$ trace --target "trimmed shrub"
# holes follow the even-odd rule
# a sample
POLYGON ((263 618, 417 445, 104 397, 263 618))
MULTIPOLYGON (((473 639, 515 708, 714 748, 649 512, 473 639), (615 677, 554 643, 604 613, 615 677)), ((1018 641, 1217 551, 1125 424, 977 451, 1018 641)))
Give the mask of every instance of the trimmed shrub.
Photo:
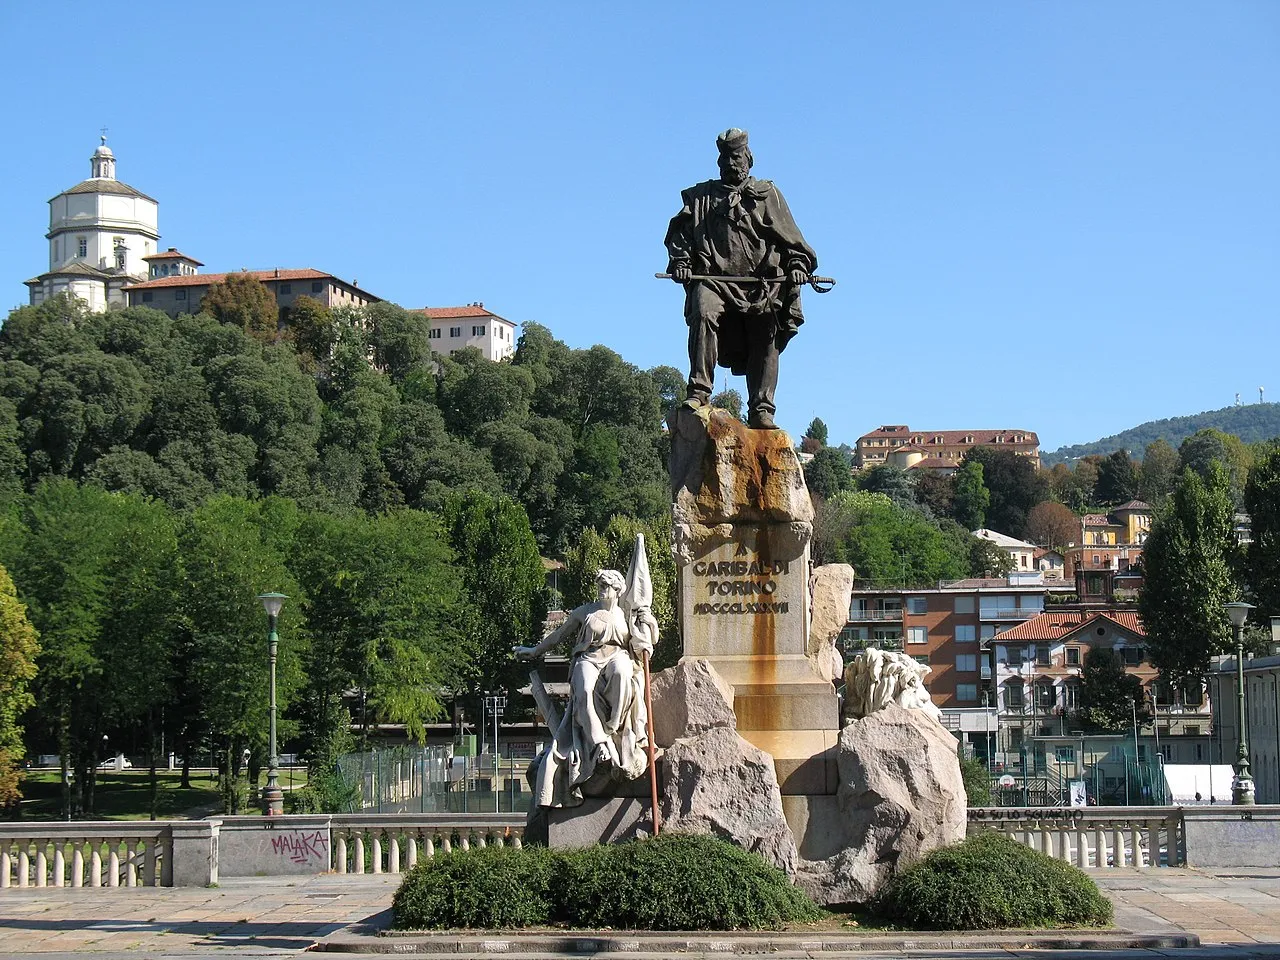
POLYGON ((406 875, 393 899, 393 927, 400 929, 452 928, 513 928, 534 925, 548 925, 552 920, 552 880, 557 868, 557 856, 544 848, 519 849, 492 846, 437 855, 420 862, 406 875))
POLYGON ((757 856, 716 837, 668 834, 653 838, 575 851, 565 857, 565 872, 560 891, 568 921, 574 927, 679 930, 778 928, 788 922, 809 922, 819 919, 823 913, 803 891, 792 885, 785 873, 757 856))
POLYGON ((988 929, 1014 927, 1099 926, 1111 923, 1114 909, 1090 878, 1077 868, 1042 854, 1000 834, 987 831, 932 853, 894 878, 881 893, 874 908, 885 918, 918 929, 988 929))
POLYGON ((577 928, 712 930, 777 928, 789 922, 810 922, 821 918, 824 912, 779 869, 726 841, 706 836, 664 835, 658 838, 566 851, 490 847, 442 854, 420 863, 406 876, 393 900, 393 926, 398 929, 459 928, 504 928, 556 924, 577 928))

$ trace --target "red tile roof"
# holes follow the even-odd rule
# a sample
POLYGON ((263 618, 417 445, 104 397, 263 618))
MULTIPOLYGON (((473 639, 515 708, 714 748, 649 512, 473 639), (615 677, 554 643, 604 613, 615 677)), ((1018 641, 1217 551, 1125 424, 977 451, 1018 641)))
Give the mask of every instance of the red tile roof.
POLYGON ((151 255, 141 258, 142 260, 147 261, 174 259, 184 259, 200 266, 205 265, 194 258, 184 254, 172 248, 168 251, 151 255))
POLYGON ((488 310, 478 303, 460 306, 446 307, 426 307, 419 309, 412 309, 408 312, 423 314, 430 319, 445 319, 492 318, 515 326, 514 322, 508 320, 488 310))
POLYGON ((904 425, 885 425, 859 438, 860 441, 872 438, 896 438, 906 434, 921 437, 925 444, 933 443, 933 438, 941 436, 943 445, 961 445, 967 442, 977 445, 995 445, 997 436, 1003 437, 1001 444, 1039 445, 1038 435, 1033 432, 1020 429, 995 430, 989 429, 955 430, 910 430, 904 425), (1012 437, 1020 434, 1025 438, 1020 443, 1016 444, 1012 437), (966 441, 971 436, 974 440, 966 441))
POLYGON ((1116 507, 1113 512, 1140 511, 1150 512, 1154 509, 1150 505, 1142 501, 1135 499, 1116 507))
POLYGON ((1145 628, 1136 612, 1107 610, 1109 611, 1048 611, 997 635, 998 641, 1043 641, 1061 639, 1086 627, 1097 619, 1105 619, 1135 634, 1145 637, 1145 628))
MULTIPOLYGON (((211 273, 164 277, 127 285, 126 290, 152 289, 165 287, 202 286, 210 285, 224 280, 231 273, 211 273)), ((342 281, 330 274, 310 268, 287 270, 240 271, 256 278, 261 281, 283 281, 317 279, 330 279, 342 281)))

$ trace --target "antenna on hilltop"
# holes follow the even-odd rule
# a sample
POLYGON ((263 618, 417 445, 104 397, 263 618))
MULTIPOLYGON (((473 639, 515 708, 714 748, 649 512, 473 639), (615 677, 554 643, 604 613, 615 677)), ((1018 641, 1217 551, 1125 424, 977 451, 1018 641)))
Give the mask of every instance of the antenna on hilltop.
POLYGON ((1241 396, 1238 391, 1235 395, 1235 406, 1237 407, 1241 406, 1241 396))
POLYGON ((1264 391, 1264 387, 1259 386, 1258 390, 1259 394, 1259 404, 1262 404, 1264 402, 1263 397, 1264 391))

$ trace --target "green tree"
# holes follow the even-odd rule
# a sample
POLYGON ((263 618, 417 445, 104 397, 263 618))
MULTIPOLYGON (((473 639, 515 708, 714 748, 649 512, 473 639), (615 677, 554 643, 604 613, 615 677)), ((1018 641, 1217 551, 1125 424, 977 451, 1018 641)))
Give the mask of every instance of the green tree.
POLYGON ((36 659, 39 653, 38 635, 28 618, 25 605, 19 601, 13 583, 4 567, 0 565, 0 809, 9 808, 22 798, 19 783, 23 753, 21 717, 34 703, 29 684, 36 674, 36 659))
POLYGON ((854 480, 849 459, 838 450, 830 447, 823 447, 816 452, 813 457, 803 468, 806 484, 810 493, 814 496, 823 499, 833 497, 839 492, 854 488, 854 480))
POLYGON ((742 420, 743 406, 743 400, 741 395, 736 389, 728 389, 713 395, 710 399, 711 406, 725 411, 738 420, 742 420))
POLYGON ((1125 671, 1122 660, 1113 649, 1096 648, 1086 652, 1081 672, 1081 717, 1089 728, 1106 733, 1113 733, 1132 730, 1136 711, 1136 723, 1141 726, 1151 722, 1151 714, 1145 699, 1141 679, 1125 671))
POLYGON ((991 495, 984 481, 984 464, 978 460, 966 461, 955 475, 953 482, 952 516, 959 524, 970 531, 982 529, 985 525, 991 500, 991 495))
POLYGON ((429 344, 430 320, 423 313, 408 311, 392 303, 380 302, 363 308, 369 328, 374 363, 397 383, 403 382, 414 372, 430 365, 433 360, 429 344))
POLYGON ((217 748, 225 813, 241 813, 246 801, 242 752, 249 748, 255 768, 261 764, 266 748, 268 666, 265 651, 266 619, 256 596, 273 590, 290 596, 280 615, 277 695, 283 736, 292 732, 286 717, 303 680, 301 665, 308 641, 301 614, 306 597, 285 562, 293 550, 298 522, 296 507, 281 501, 253 503, 225 496, 214 496, 186 517, 179 542, 186 561, 185 608, 188 636, 184 667, 187 710, 197 711, 202 727, 217 748))
POLYGON ((1139 478, 1138 467, 1131 459, 1127 451, 1122 449, 1115 451, 1099 465, 1095 497, 1101 504, 1116 505, 1135 499, 1139 492, 1139 478))
POLYGON ((320 370, 328 360, 339 339, 339 326, 328 307, 320 301, 306 295, 297 297, 287 311, 288 331, 297 351, 303 369, 313 372, 320 370))
POLYGON ((463 570, 464 595, 471 601, 473 615, 465 630, 468 665, 465 692, 512 690, 523 684, 524 668, 515 662, 512 652, 516 645, 528 645, 540 636, 547 609, 544 568, 525 510, 512 499, 472 491, 455 493, 445 508, 445 527, 463 570))
POLYGON ((661 414, 664 419, 670 414, 672 410, 682 404, 686 398, 687 383, 683 373, 676 368, 668 365, 660 365, 649 369, 648 374, 653 381, 661 401, 661 414))
POLYGON ((1179 448, 1179 471, 1191 469, 1207 482, 1213 464, 1220 464, 1227 473, 1233 504, 1242 504, 1244 487, 1249 469, 1252 464, 1252 451, 1238 437, 1213 428, 1204 428, 1183 441, 1179 448))
POLYGON ((1139 472, 1139 498, 1154 507, 1161 506, 1172 491, 1178 475, 1178 453, 1162 438, 1150 443, 1146 446, 1139 472))
POLYGON ((1256 622, 1265 622, 1267 618, 1280 615, 1280 444, 1273 443, 1263 448, 1249 473, 1244 493, 1244 504, 1251 521, 1251 541, 1247 547, 1246 578, 1258 609, 1255 615, 1256 622))
POLYGON ((936 470, 916 470, 914 474, 915 498, 922 508, 926 508, 935 517, 953 517, 955 487, 953 477, 936 470))
POLYGON ((280 311, 276 299, 263 283, 249 272, 228 273, 223 280, 211 284, 200 303, 200 310, 222 323, 239 329, 251 337, 265 343, 274 342, 278 332, 280 311))
POLYGON ((992 447, 974 447, 966 454, 965 463, 977 462, 983 466, 983 483, 990 494, 990 505, 986 512, 985 523, 987 527, 1017 538, 1024 537, 1028 513, 1036 504, 1048 498, 1048 481, 1040 473, 1030 458, 992 447))
POLYGON ((1207 466, 1208 481, 1189 468, 1183 472, 1169 500, 1154 519, 1143 553, 1144 582, 1139 595, 1139 611, 1146 629, 1152 662, 1172 683, 1200 682, 1206 674, 1212 654, 1226 652, 1232 642, 1231 630, 1223 605, 1240 597, 1235 577, 1239 550, 1234 531, 1234 510, 1226 470, 1215 462, 1207 466))
POLYGON ((917 507, 916 489, 911 477, 903 469, 887 464, 881 464, 864 470, 856 477, 858 489, 872 493, 881 493, 900 506, 911 508, 917 507))
POLYGON ((826 424, 819 418, 815 417, 806 430, 804 436, 817 441, 821 446, 826 446, 828 442, 828 429, 826 424))
POLYGON ((843 528, 835 534, 839 538, 830 546, 831 559, 852 564, 859 577, 888 582, 916 584, 963 578, 969 575, 971 562, 969 536, 957 527, 954 531, 964 536, 949 535, 917 511, 901 507, 882 494, 848 490, 833 497, 843 528))

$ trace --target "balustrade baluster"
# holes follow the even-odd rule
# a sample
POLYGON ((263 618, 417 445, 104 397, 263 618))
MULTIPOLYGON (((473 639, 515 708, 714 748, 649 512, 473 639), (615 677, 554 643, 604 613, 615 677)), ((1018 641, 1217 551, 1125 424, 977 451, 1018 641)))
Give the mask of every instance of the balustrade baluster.
POLYGON ((408 834, 407 866, 410 871, 416 866, 418 857, 418 831, 414 830, 408 834))
POLYGON ((63 887, 64 883, 66 868, 64 846, 66 840, 54 840, 54 847, 53 870, 54 872, 52 885, 56 887, 63 887))
POLYGON ((447 831, 442 835, 442 849, 445 854, 452 852, 452 836, 451 832, 447 831))
POLYGON ((108 872, 107 883, 107 887, 118 887, 120 884, 120 868, 119 851, 120 841, 116 839, 107 839, 108 857, 108 864, 107 868, 108 872))
POLYGON ((25 887, 29 886, 29 876, 30 864, 27 840, 19 841, 18 850, 18 887, 25 887))
POLYGON ((45 887, 47 870, 48 865, 46 848, 48 841, 40 840, 36 840, 35 843, 35 887, 45 887))
POLYGON ((1125 865, 1125 856, 1123 835, 1121 826, 1117 822, 1112 831, 1112 839, 1113 849, 1111 866, 1116 867, 1121 867, 1125 865))
POLYGON ((83 887, 85 862, 84 857, 84 850, 88 841, 81 839, 72 840, 72 869, 71 886, 76 888, 83 887))
POLYGON ((98 887, 102 886, 102 858, 101 856, 102 840, 93 840, 91 849, 90 887, 98 887))
POLYGON ((10 843, 7 841, 0 841, 0 888, 9 888, 11 884, 10 875, 12 868, 12 864, 10 852, 10 843))
POLYGON ((345 830, 339 832, 336 840, 335 849, 336 871, 340 874, 344 874, 348 872, 347 852, 347 839, 345 830))
POLYGON ((355 836, 354 851, 355 864, 354 865, 354 872, 358 874, 365 874, 364 851, 364 842, 363 831, 358 831, 355 836))
POLYGON ((380 831, 374 831, 372 838, 372 871, 375 875, 383 873, 382 856, 382 843, 380 831))
POLYGON ((429 831, 425 837, 423 842, 424 858, 429 859, 435 857, 435 848, 434 837, 429 831))
POLYGON ((393 833, 389 836, 388 843, 388 872, 395 874, 402 873, 401 864, 399 839, 397 834, 393 833))
POLYGON ((1130 831, 1130 839, 1132 844, 1133 866, 1140 867, 1144 866, 1144 858, 1141 846, 1141 839, 1142 831, 1140 822, 1134 821, 1129 824, 1130 831))
POLYGON ((483 829, 477 830, 476 841, 476 846, 483 849, 486 845, 486 833, 483 829))
POLYGON ((512 836, 513 838, 513 845, 516 850, 522 849, 522 835, 520 831, 515 831, 512 836))
POLYGON ((1078 822, 1075 832, 1076 854, 1075 860, 1077 868, 1084 869, 1089 868, 1089 856, 1088 833, 1083 826, 1083 824, 1078 822))
POLYGON ((468 851, 470 848, 470 840, 469 833, 465 831, 459 833, 459 846, 462 851, 468 851))

